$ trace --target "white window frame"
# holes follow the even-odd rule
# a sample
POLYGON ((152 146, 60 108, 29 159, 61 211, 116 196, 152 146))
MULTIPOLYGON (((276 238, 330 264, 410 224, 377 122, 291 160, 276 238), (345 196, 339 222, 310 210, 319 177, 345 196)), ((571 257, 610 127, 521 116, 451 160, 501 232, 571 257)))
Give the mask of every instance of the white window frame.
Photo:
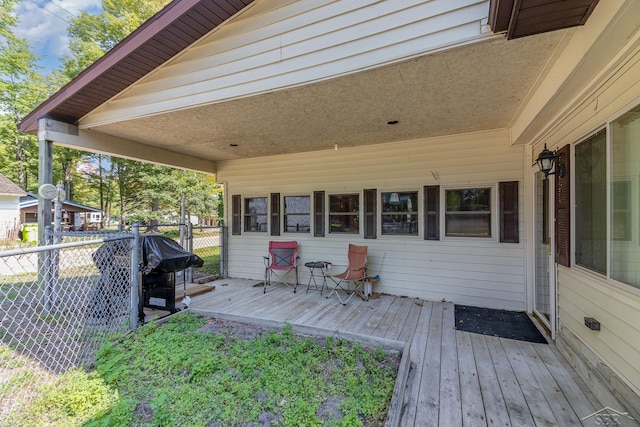
POLYGON ((480 241, 492 241, 497 242, 499 238, 498 205, 498 182, 488 183, 484 182, 472 184, 451 185, 441 186, 440 199, 440 213, 439 217, 441 233, 440 231, 441 240, 446 241, 458 241, 462 240, 479 242, 480 241), (446 219, 447 208, 446 203, 446 197, 447 191, 458 190, 481 189, 486 188, 490 189, 490 217, 491 235, 486 237, 476 236, 447 236, 446 219))

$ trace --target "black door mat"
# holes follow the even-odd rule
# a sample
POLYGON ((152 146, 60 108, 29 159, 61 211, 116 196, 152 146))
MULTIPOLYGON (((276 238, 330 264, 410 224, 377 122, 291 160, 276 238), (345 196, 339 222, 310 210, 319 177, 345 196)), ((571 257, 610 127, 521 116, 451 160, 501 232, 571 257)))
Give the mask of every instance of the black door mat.
POLYGON ((458 330, 524 341, 538 343, 547 343, 547 341, 530 319, 526 313, 513 311, 501 310, 469 306, 455 305, 455 328, 458 330))

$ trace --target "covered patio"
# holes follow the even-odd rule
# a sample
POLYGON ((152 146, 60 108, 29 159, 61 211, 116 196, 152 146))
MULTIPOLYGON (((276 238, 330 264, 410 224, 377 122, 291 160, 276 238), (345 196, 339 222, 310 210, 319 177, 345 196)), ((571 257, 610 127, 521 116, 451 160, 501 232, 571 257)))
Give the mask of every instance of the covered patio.
MULTIPOLYGON (((39 184, 52 183, 52 145, 58 145, 213 174, 224 187, 225 274, 255 281, 218 283, 215 292, 197 299, 193 307, 357 332, 403 337, 417 347, 404 425, 462 424, 466 418, 482 423, 572 425, 606 407, 628 412, 640 421, 640 307, 640 163, 640 29, 638 0, 589 1, 412 0, 408 1, 175 0, 22 120, 20 131, 39 135, 41 162, 39 184), (298 241, 301 258, 339 263, 349 242, 369 247, 369 268, 380 275, 377 292, 396 295, 343 307, 321 297, 250 288, 264 273, 260 260, 268 241, 298 241), (452 328, 452 303, 534 313, 550 332, 553 344, 533 345, 459 333, 452 328), (552 154, 557 168, 538 169, 535 162, 543 152, 552 154), (565 360, 576 370, 589 389, 582 386, 565 360)), ((40 241, 51 210, 49 201, 39 200, 40 241)))
MULTIPOLYGON (((368 301, 353 297, 348 305, 341 305, 335 296, 328 298, 313 290, 305 294, 306 286, 299 286, 297 294, 283 286, 271 286, 266 293, 262 293, 262 282, 243 279, 223 279, 210 283, 214 291, 193 297, 189 308, 195 311, 239 320, 287 322, 291 324, 382 338, 410 343, 411 364, 402 407, 401 426, 427 425, 455 426, 460 425, 551 426, 595 425, 594 414, 601 414, 609 408, 623 408, 612 394, 609 401, 598 400, 591 390, 604 387, 596 382, 587 387, 552 343, 540 344, 463 332, 455 329, 454 304, 446 301, 434 301, 380 294, 368 301)), ((621 416, 619 425, 638 425, 633 420, 621 416)))

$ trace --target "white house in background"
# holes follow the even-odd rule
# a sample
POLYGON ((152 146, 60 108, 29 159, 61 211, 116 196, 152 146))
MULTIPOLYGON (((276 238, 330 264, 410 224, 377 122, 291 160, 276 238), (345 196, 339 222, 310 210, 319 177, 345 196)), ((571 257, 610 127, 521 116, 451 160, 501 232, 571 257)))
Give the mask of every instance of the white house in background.
POLYGON ((225 188, 225 222, 230 228, 228 243, 228 275, 260 279, 263 273, 262 257, 270 240, 297 240, 302 259, 345 263, 348 242, 369 246, 369 269, 380 276, 375 291, 456 303, 534 312, 587 381, 595 374, 610 388, 595 393, 614 392, 636 419, 640 419, 640 213, 640 0, 509 1, 505 0, 345 0, 175 0, 23 120, 20 130, 40 134, 43 152, 51 143, 213 173, 225 188), (547 180, 535 163, 541 153, 551 154, 556 164, 547 180))
POLYGON ((20 227, 20 215, 19 202, 20 198, 26 194, 19 186, 15 184, 5 176, 0 173, 0 241, 9 240, 17 240, 20 227))

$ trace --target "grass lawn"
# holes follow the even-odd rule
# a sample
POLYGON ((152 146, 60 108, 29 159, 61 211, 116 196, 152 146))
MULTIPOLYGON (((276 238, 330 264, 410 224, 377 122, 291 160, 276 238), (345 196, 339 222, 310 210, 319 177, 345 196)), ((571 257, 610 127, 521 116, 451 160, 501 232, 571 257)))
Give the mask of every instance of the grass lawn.
POLYGON ((212 246, 208 247, 196 249, 195 248, 194 253, 202 258, 204 262, 203 266, 195 269, 197 271, 204 274, 219 274, 220 266, 220 246, 212 246))
POLYGON ((397 351, 367 348, 343 339, 303 337, 293 334, 290 326, 274 331, 254 326, 207 318, 191 313, 181 313, 162 326, 151 322, 117 343, 107 344, 99 352, 94 372, 88 373, 74 371, 60 377, 57 384, 49 387, 26 409, 17 414, 24 425, 73 426, 245 426, 249 425, 296 426, 383 426, 394 387, 400 356, 397 351))

